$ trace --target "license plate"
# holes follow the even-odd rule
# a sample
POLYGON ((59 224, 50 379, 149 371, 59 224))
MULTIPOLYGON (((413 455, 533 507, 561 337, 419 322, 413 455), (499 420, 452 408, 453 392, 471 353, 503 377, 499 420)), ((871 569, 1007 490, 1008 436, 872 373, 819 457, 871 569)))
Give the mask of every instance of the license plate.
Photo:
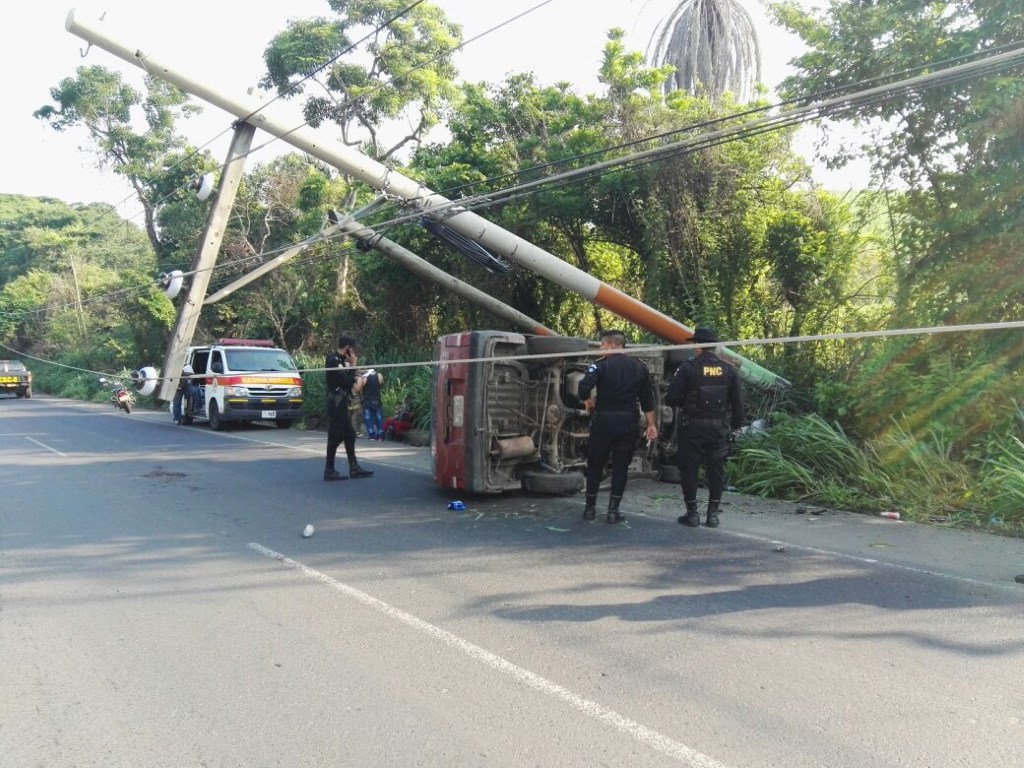
POLYGON ((261 413, 262 418, 267 419, 275 419, 277 414, 275 410, 263 410, 261 413))

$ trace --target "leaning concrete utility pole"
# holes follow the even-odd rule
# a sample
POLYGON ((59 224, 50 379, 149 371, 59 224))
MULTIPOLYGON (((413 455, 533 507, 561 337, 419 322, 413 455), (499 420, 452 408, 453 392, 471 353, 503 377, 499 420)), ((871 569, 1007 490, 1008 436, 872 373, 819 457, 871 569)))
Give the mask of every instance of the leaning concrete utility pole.
MULTIPOLYGON (((88 23, 77 19, 73 9, 67 16, 65 26, 68 31, 161 79, 254 125, 293 146, 338 168, 355 179, 419 209, 424 215, 443 214, 447 226, 490 250, 575 293, 665 340, 678 344, 691 342, 693 331, 677 321, 472 212, 464 211, 449 216, 453 202, 415 181, 345 145, 326 141, 314 130, 304 125, 297 127, 272 118, 254 98, 235 99, 224 95, 204 85, 196 78, 160 60, 155 56, 117 41, 101 28, 102 22, 88 23)), ((763 389, 784 388, 789 382, 722 346, 719 353, 737 365, 742 379, 763 389)))
POLYGON ((557 334, 539 322, 484 292, 435 267, 419 256, 361 224, 353 218, 347 217, 277 256, 246 275, 207 297, 203 303, 208 305, 219 301, 245 285, 289 260, 314 244, 341 235, 346 235, 373 248, 389 259, 417 275, 433 282, 450 292, 511 323, 531 334, 552 336, 557 334))
POLYGON ((161 371, 160 382, 156 397, 166 401, 172 400, 185 359, 196 329, 203 304, 245 166, 245 160, 256 131, 252 125, 243 122, 236 125, 232 141, 208 219, 202 234, 192 268, 188 289, 180 306, 174 330, 170 338, 161 371))

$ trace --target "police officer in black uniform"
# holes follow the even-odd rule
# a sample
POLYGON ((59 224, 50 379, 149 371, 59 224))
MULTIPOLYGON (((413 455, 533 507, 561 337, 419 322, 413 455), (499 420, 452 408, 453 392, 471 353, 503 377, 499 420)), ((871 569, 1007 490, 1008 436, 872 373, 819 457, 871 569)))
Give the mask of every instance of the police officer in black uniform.
POLYGON ((658 435, 654 417, 654 393, 647 367, 642 361, 622 352, 627 342, 622 331, 610 330, 602 333, 600 348, 605 353, 601 359, 590 365, 578 388, 579 397, 593 413, 588 444, 588 456, 584 518, 590 520, 595 519, 598 488, 610 454, 612 459, 612 477, 607 519, 610 524, 625 520, 619 509, 627 481, 627 471, 635 449, 638 430, 637 405, 638 400, 646 421, 645 437, 649 441, 656 440, 658 435), (596 402, 590 397, 596 386, 596 402))
MULTIPOLYGON (((677 434, 679 467, 686 514, 678 518, 678 522, 689 527, 700 527, 700 515, 697 508, 697 480, 700 464, 705 464, 709 495, 706 522, 707 527, 717 527, 724 483, 724 469, 729 447, 731 433, 742 426, 743 412, 742 389, 736 369, 717 355, 712 347, 695 349, 696 358, 680 364, 670 384, 665 401, 668 405, 680 407, 677 434)), ((691 341, 696 344, 711 344, 717 341, 714 330, 704 327, 698 327, 691 341)))
POLYGON ((349 465, 349 478, 371 477, 374 472, 360 467, 356 459, 355 450, 356 435, 351 419, 349 408, 353 395, 361 391, 364 380, 356 376, 355 367, 357 360, 357 341, 353 336, 343 335, 338 338, 335 351, 328 354, 325 362, 328 429, 326 462, 324 472, 324 481, 345 480, 344 476, 335 470, 335 457, 339 445, 344 443, 349 465))

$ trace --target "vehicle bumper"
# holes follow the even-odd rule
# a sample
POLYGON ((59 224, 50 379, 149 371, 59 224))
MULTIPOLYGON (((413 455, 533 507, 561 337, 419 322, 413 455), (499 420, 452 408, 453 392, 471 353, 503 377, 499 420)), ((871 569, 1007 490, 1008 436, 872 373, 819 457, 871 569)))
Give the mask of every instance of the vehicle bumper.
POLYGON ((300 398, 263 398, 251 397, 249 398, 229 398, 225 400, 222 418, 227 421, 289 420, 293 421, 301 419, 304 399, 300 398))

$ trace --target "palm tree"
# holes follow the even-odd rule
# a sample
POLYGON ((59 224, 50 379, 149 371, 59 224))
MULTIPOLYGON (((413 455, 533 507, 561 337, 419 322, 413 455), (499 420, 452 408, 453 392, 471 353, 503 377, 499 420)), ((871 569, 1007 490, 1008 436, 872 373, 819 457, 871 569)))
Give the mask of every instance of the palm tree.
POLYGON ((738 0, 682 0, 654 33, 648 48, 648 61, 653 66, 671 65, 677 69, 664 86, 665 94, 675 90, 684 90, 690 93, 703 92, 714 101, 729 91, 742 103, 752 98, 754 86, 761 78, 761 58, 760 43, 752 17, 738 0))

